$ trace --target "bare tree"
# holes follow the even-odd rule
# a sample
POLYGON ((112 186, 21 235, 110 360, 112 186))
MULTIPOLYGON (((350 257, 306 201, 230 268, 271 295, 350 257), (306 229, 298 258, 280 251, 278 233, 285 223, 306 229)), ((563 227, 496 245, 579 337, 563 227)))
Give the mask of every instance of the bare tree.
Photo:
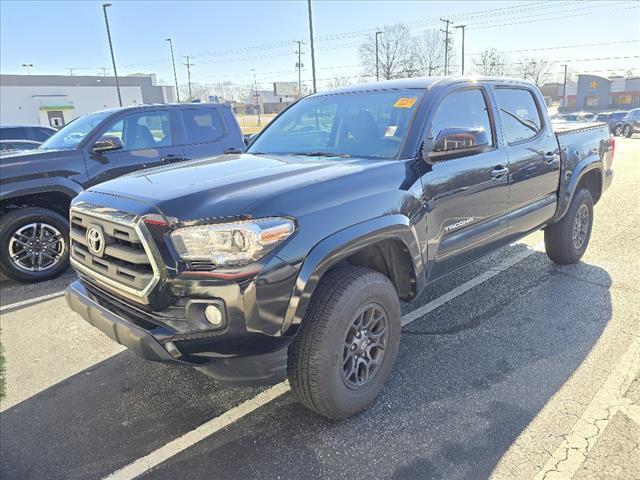
POLYGON ((525 80, 529 80, 533 82, 537 85, 540 85, 545 82, 549 74, 551 65, 550 62, 544 59, 524 58, 518 63, 518 72, 525 80))
POLYGON ((478 73, 482 75, 503 76, 507 66, 508 58, 493 48, 491 48, 481 52, 478 59, 474 59, 473 63, 478 73))
POLYGON ((345 86, 348 86, 352 84, 351 79, 348 77, 335 77, 334 79, 329 81, 327 84, 327 88, 329 89, 333 89, 345 86))
MULTIPOLYGON (((378 39, 379 50, 378 54, 380 77, 384 79, 391 79, 415 76, 419 73, 415 53, 415 43, 408 27, 402 23, 391 26, 385 27, 378 39)), ((365 42, 360 45, 359 54, 364 76, 375 77, 376 73, 376 41, 375 34, 370 34, 365 42)))
POLYGON ((212 90, 218 97, 220 101, 232 102, 235 101, 243 101, 250 94, 248 93, 253 87, 250 85, 241 85, 235 84, 229 81, 224 81, 224 82, 212 85, 212 90))
POLYGON ((428 30, 421 36, 415 38, 415 51, 416 59, 422 75, 431 76, 442 73, 444 66, 445 49, 444 44, 444 40, 438 32, 433 30, 428 30))

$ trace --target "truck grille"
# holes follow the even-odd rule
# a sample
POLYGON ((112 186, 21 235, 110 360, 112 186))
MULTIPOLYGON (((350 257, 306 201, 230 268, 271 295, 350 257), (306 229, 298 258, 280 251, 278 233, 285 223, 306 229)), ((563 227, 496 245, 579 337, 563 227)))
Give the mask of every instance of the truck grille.
POLYGON ((99 285, 138 302, 148 303, 147 296, 159 280, 158 270, 149 249, 149 242, 145 237, 139 217, 133 214, 91 204, 80 202, 72 207, 70 214, 70 239, 71 243, 70 256, 73 267, 81 273, 87 275, 99 285))

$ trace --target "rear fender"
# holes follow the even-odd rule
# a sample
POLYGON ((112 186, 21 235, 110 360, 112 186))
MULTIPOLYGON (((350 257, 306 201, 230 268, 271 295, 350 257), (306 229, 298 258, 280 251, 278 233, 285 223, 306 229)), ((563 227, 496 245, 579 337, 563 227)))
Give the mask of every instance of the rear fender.
MULTIPOLYGON (((604 168, 603 163, 597 154, 593 155, 583 156, 581 151, 567 152, 567 158, 579 156, 585 157, 572 166, 571 162, 564 168, 558 195, 558 206, 554 217, 551 222, 552 223, 561 219, 566 213, 576 192, 578 186, 585 175, 595 170, 599 171, 601 182, 604 178, 603 172, 604 168)), ((600 192, 604 186, 600 184, 600 192)))
POLYGON ((304 261, 300 270, 290 298, 283 325, 283 332, 291 333, 296 331, 305 314, 314 291, 322 276, 328 269, 367 246, 373 245, 386 240, 392 240, 401 241, 411 257, 414 271, 417 292, 421 291, 425 282, 425 270, 417 236, 407 216, 396 214, 376 218, 344 229, 324 239, 313 248, 304 261))

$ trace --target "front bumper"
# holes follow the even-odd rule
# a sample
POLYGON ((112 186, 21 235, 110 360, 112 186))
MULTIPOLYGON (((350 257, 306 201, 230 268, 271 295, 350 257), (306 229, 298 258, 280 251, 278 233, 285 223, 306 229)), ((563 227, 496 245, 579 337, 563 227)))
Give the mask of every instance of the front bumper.
MULTIPOLYGON (((154 324, 127 310, 114 308, 113 304, 105 304, 105 298, 86 286, 81 280, 77 280, 65 289, 65 298, 70 308, 81 315, 83 319, 98 329, 114 341, 128 348, 141 357, 153 361, 193 367, 210 376, 225 382, 235 384, 269 384, 276 383, 284 379, 286 374, 286 353, 291 337, 268 338, 260 345, 256 345, 255 354, 248 354, 245 349, 242 355, 232 356, 219 352, 217 346, 224 337, 220 335, 210 338, 214 341, 207 341, 206 337, 199 336, 192 338, 178 334, 171 330, 154 324)), ((247 333, 248 338, 254 336, 247 333)))

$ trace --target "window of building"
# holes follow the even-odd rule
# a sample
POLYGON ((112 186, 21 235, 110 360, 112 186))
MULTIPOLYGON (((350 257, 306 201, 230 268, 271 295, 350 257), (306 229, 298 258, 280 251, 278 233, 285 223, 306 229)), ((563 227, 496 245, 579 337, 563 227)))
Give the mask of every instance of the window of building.
POLYGON ((540 132, 542 125, 542 120, 534 98, 532 93, 528 89, 506 88, 497 88, 495 91, 505 134, 508 143, 514 143, 528 140, 534 137, 540 132))

